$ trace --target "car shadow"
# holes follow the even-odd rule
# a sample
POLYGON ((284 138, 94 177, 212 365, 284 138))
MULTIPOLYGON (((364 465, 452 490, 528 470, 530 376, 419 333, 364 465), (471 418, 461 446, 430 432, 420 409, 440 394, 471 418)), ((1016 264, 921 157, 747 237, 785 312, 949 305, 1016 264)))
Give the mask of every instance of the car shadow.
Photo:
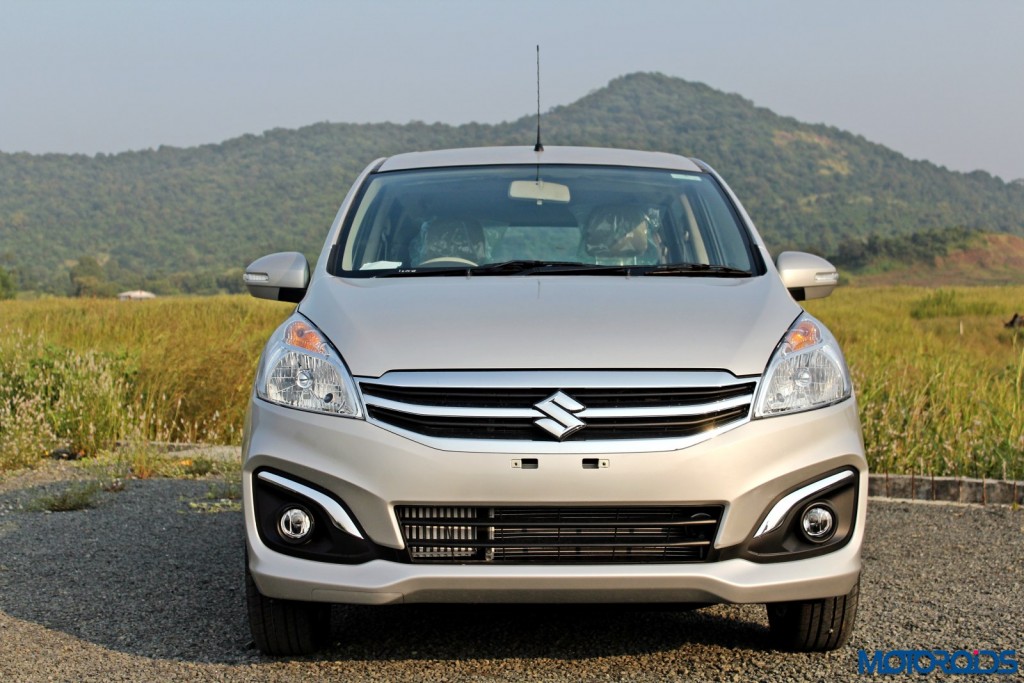
MULTIPOLYGON (((131 482, 124 492, 103 494, 95 509, 49 514, 18 509, 44 492, 41 488, 0 495, 0 610, 17 619, 26 620, 112 650, 150 658, 210 663, 240 663, 263 659, 253 647, 246 620, 243 581, 243 537, 241 513, 230 506, 209 506, 208 493, 215 485, 206 481, 151 480, 131 482)), ((673 607, 620 605, 475 605, 336 606, 332 645, 313 659, 373 661, 377 660, 535 658, 574 659, 660 652, 696 644, 742 650, 763 650, 768 636, 761 606, 719 606, 689 611, 673 607)))
POLYGON ((334 645, 322 654, 324 658, 358 660, 491 660, 512 658, 574 660, 665 652, 697 644, 728 650, 762 651, 768 649, 768 627, 757 620, 765 614, 762 606, 718 606, 692 610, 680 607, 613 604, 575 605, 495 605, 475 604, 471 605, 410 605, 379 607, 344 606, 335 608, 334 645))

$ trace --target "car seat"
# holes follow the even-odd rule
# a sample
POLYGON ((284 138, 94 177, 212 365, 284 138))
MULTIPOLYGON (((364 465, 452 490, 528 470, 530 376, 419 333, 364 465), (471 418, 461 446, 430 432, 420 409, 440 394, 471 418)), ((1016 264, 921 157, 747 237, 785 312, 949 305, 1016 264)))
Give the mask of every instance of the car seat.
POLYGON ((592 211, 584 229, 580 249, 582 258, 601 265, 646 265, 658 263, 658 250, 651 241, 652 231, 650 219, 640 207, 633 205, 609 205, 598 207, 592 211))
POLYGON ((475 219, 445 218, 431 221, 423 224, 418 237, 411 250, 414 256, 413 262, 419 265, 449 261, 476 265, 484 261, 486 257, 485 237, 481 226, 475 219))

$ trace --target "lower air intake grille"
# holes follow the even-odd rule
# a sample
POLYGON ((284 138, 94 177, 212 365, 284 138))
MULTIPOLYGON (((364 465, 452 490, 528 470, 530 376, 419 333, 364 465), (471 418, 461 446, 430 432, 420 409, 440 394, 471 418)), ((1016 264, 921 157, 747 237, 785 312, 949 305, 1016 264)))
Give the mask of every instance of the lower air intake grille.
POLYGON ((396 511, 410 559, 413 563, 574 564, 635 563, 681 563, 706 561, 716 535, 722 512, 722 506, 648 507, 529 507, 397 506, 396 511))

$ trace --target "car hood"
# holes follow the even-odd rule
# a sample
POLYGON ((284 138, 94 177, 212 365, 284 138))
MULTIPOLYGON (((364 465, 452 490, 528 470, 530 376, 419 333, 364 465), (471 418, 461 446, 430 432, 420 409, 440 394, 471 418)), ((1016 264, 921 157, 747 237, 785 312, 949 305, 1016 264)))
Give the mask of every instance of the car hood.
POLYGON ((740 375, 760 375, 776 345, 801 310, 772 273, 757 277, 735 278, 651 276, 628 278, 623 276, 429 277, 347 279, 329 276, 316 278, 298 310, 328 335, 355 376, 376 377, 393 370, 608 369, 717 369, 740 375))

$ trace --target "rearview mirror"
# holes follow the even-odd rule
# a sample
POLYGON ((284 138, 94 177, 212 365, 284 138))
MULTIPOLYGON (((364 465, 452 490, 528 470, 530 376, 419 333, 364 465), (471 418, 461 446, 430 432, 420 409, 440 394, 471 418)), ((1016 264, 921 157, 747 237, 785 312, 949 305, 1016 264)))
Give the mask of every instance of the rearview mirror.
POLYGON ((309 283, 309 268, 307 260, 303 254, 298 252, 279 252, 262 257, 252 262, 246 269, 243 276, 246 287, 252 296, 271 300, 298 303, 304 296, 309 283))
POLYGON ((787 251, 780 253, 776 260, 777 269, 785 286, 796 301, 828 297, 838 284, 838 273, 835 267, 825 259, 808 253, 787 251))
POLYGON ((520 180, 511 182, 509 190, 509 198, 535 200, 539 203, 545 201, 561 203, 568 203, 570 199, 570 191, 568 186, 562 184, 546 182, 542 180, 531 181, 527 180, 520 180))

